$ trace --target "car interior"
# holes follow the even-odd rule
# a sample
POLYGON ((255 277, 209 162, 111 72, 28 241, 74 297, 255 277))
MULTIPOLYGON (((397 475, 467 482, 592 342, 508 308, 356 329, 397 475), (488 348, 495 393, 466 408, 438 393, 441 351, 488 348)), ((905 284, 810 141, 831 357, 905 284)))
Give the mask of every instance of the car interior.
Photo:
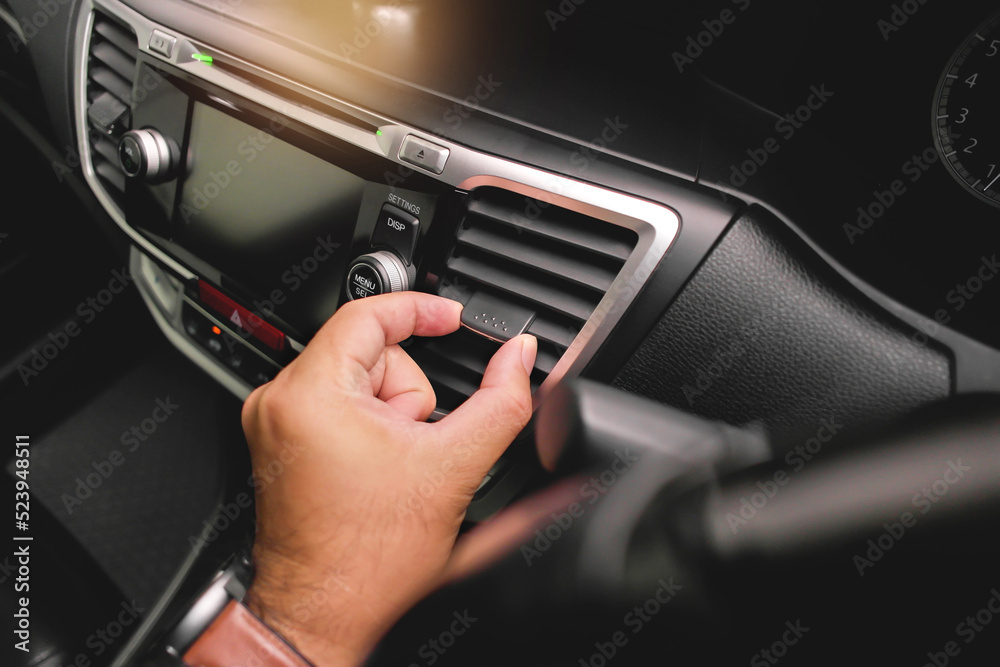
POLYGON ((6 302, 0 349, 3 497, 12 534, 0 553, 5 666, 46 667, 182 666, 184 652, 228 600, 242 598, 252 577, 254 474, 239 417, 243 400, 294 360, 333 312, 350 300, 413 289, 462 302, 461 329, 442 338, 413 337, 402 344, 435 388, 437 421, 476 392, 489 359, 504 341, 527 332, 539 341, 532 382, 535 416, 485 477, 465 516, 469 531, 559 484, 575 490, 573 511, 552 512, 517 549, 427 597, 392 628, 367 661, 370 665, 845 664, 982 665, 1000 651, 1000 523, 1000 13, 996 3, 975 0, 856 3, 731 0, 614 3, 588 0, 0 0, 0 130, 5 156, 0 272, 6 302))

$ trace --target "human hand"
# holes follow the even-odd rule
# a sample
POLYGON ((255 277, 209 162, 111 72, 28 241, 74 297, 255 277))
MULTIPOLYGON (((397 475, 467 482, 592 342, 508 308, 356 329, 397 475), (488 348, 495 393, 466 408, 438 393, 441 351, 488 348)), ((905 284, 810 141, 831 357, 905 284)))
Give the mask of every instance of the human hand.
POLYGON ((414 291, 356 300, 339 309, 302 353, 270 383, 254 391, 243 406, 243 421, 255 472, 281 463, 282 472, 256 495, 258 526, 254 550, 257 575, 248 595, 248 607, 318 665, 356 664, 362 660, 380 636, 400 615, 434 586, 447 564, 467 506, 485 474, 530 418, 532 406, 529 379, 538 343, 529 335, 509 340, 492 358, 478 392, 438 423, 425 423, 435 406, 435 396, 426 376, 398 344, 410 336, 440 336, 458 329, 461 304, 414 291))

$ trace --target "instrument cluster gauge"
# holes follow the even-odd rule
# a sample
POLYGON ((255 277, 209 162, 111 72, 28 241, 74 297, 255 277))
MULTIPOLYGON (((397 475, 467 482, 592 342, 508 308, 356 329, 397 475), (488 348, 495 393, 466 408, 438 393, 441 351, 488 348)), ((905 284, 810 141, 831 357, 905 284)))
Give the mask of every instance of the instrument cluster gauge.
POLYGON ((952 57, 939 82, 933 105, 935 143, 949 172, 973 195, 1000 208, 1000 28, 1000 12, 990 18, 968 37, 952 57))

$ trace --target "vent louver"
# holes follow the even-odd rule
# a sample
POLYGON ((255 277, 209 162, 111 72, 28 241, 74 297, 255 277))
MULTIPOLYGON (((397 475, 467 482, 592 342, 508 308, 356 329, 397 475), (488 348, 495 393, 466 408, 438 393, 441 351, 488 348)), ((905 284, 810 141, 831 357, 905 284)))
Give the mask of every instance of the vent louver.
POLYGON ((117 138, 128 128, 133 82, 137 65, 138 48, 136 35, 133 31, 100 12, 95 12, 88 55, 86 95, 87 99, 88 137, 93 168, 106 192, 121 210, 125 189, 125 176, 120 167, 117 155, 117 138))
MULTIPOLYGON (((475 293, 484 292, 535 312, 535 317, 526 330, 538 338, 539 350, 532 378, 533 390, 542 383, 579 333, 626 262, 638 241, 635 231, 498 188, 483 187, 471 193, 451 251, 447 255, 437 292, 464 302, 475 293)), ((413 344, 410 351, 433 383, 441 409, 452 409, 478 388, 488 361, 500 345, 464 328, 449 336, 436 339, 421 339, 413 344)))

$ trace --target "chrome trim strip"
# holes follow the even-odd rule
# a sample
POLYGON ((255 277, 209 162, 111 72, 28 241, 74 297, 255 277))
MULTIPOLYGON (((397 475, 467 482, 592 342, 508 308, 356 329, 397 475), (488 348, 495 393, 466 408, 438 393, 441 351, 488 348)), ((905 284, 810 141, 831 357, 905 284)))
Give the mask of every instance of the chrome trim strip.
POLYGON ((130 254, 130 271, 134 277, 136 285, 154 320, 167 338, 175 347, 218 382, 241 400, 245 400, 254 388, 227 369, 207 352, 195 344, 183 331, 180 310, 172 319, 162 312, 152 294, 151 289, 146 283, 139 266, 141 255, 139 249, 132 247, 130 254))
MULTIPOLYGON (((87 74, 86 70, 94 15, 95 3, 90 0, 81 0, 75 38, 76 56, 73 63, 75 126, 77 134, 77 150, 80 157, 80 166, 87 182, 103 206, 117 225, 127 234, 134 243, 184 279, 195 278, 194 274, 158 248, 126 223, 123 212, 119 209, 103 188, 93 167, 88 135, 86 100, 87 74)), ((118 16, 135 27, 136 21, 140 20, 145 21, 136 13, 120 3, 114 2, 114 9, 109 9, 101 5, 100 10, 118 16)))
MULTIPOLYGON (((450 156, 442 173, 432 177, 462 190, 491 185, 557 205, 636 231, 639 242, 603 299, 535 396, 537 401, 561 378, 583 371, 669 249, 681 227, 677 214, 665 206, 496 156, 485 154, 399 123, 264 70, 230 54, 199 45, 175 31, 151 21, 116 0, 84 0, 77 32, 78 57, 75 66, 77 123, 82 160, 86 178, 116 222, 144 250, 185 278, 195 277, 132 229, 102 190, 90 163, 85 111, 86 65, 93 8, 98 8, 130 24, 138 36, 140 51, 162 61, 168 62, 190 74, 328 134, 379 155, 407 170, 420 169, 398 158, 403 139, 409 134, 450 150, 450 156), (289 101, 232 76, 223 69, 192 59, 191 54, 205 52, 230 60, 265 78, 285 82, 291 87, 304 90, 365 123, 379 128, 378 134, 289 101), (155 29, 177 37, 177 44, 170 59, 148 48, 149 38, 155 29)), ((181 349, 191 357, 190 344, 181 349)), ((196 361, 205 367, 200 353, 196 361)))
POLYGON ((27 45, 28 39, 24 33, 22 28, 17 19, 7 8, 0 4, 0 19, 11 28, 15 36, 19 39, 22 44, 27 45))

